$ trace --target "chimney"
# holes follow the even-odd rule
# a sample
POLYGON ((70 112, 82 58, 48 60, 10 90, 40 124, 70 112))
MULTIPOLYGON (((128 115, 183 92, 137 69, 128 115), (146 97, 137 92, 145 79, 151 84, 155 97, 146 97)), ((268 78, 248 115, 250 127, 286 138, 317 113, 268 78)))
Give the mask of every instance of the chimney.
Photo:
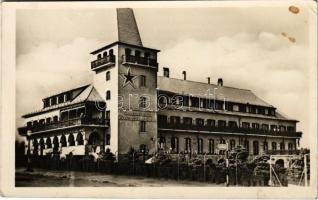
POLYGON ((183 76, 183 80, 186 80, 186 71, 184 71, 182 72, 183 76))
POLYGON ((217 84, 219 86, 223 86, 223 79, 221 78, 219 78, 217 84))
POLYGON ((164 67, 163 70, 163 76, 169 78, 169 68, 164 67))
POLYGON ((210 83, 210 77, 207 77, 208 83, 209 85, 210 83))

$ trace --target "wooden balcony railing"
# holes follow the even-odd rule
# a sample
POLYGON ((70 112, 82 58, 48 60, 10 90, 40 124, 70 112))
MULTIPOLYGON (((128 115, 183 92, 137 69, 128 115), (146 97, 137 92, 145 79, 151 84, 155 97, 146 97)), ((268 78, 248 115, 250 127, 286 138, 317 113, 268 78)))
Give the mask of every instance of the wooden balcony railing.
POLYGON ((158 65, 157 61, 156 59, 152 59, 147 57, 141 57, 131 56, 131 55, 129 56, 123 55, 123 63, 131 63, 143 65, 147 66, 156 67, 157 69, 158 65))
POLYGON ((76 118, 63 121, 52 122, 50 123, 40 124, 28 126, 26 126, 18 128, 19 134, 24 135, 25 135, 27 131, 36 132, 45 131, 49 130, 66 128, 74 126, 83 125, 92 125, 109 126, 109 121, 104 119, 83 117, 81 118, 76 118))
POLYGON ((188 124, 175 123, 177 124, 169 123, 160 123, 159 121, 158 126, 159 129, 182 130, 204 131, 213 132, 222 132, 231 133, 250 134, 261 135, 278 136, 295 137, 299 138, 302 136, 302 132, 282 132, 267 130, 249 128, 235 127, 224 126, 224 127, 211 126, 188 124))
POLYGON ((115 62, 115 57, 114 55, 110 55, 105 57, 104 57, 91 62, 91 69, 94 69, 100 66, 107 64, 114 64, 115 62))

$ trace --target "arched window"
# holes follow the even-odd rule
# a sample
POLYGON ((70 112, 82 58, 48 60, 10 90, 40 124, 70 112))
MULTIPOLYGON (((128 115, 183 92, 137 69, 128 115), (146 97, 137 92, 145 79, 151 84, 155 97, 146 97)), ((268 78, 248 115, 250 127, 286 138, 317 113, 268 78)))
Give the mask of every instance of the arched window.
POLYGON ((40 155, 43 155, 43 149, 45 149, 45 143, 43 138, 40 138, 40 155))
POLYGON ((280 150, 285 150, 285 146, 284 142, 281 142, 280 145, 280 150))
POLYGON ((107 52, 106 50, 103 54, 104 59, 106 56, 107 58, 107 52))
POLYGON ((197 141, 197 149, 198 147, 197 151, 198 149, 198 154, 202 154, 203 152, 203 139, 202 138, 198 138, 197 141))
MULTIPOLYGON (((226 144, 226 141, 222 138, 220 138, 219 143, 220 144, 226 144)), ((226 151, 224 150, 219 150, 219 154, 222 155, 224 155, 226 151)))
POLYGON ((68 138, 69 147, 70 146, 75 146, 75 142, 73 134, 70 134, 68 138))
POLYGON ((277 150, 277 143, 276 142, 272 142, 272 150, 275 151, 277 150))
POLYGON ((53 141, 53 152, 57 152, 59 147, 59 143, 58 138, 57 136, 54 136, 53 141))
POLYGON ((165 137, 160 136, 159 139, 159 149, 165 149, 165 144, 166 142, 165 137))
POLYGON ((60 139, 60 142, 62 147, 66 147, 67 145, 66 139, 65 135, 62 135, 60 139))
POLYGON ((235 141, 236 140, 232 139, 230 141, 230 150, 234 150, 235 148, 235 141))
POLYGON ((81 132, 80 131, 77 135, 76 139, 77 145, 83 145, 84 143, 83 136, 81 132))
POLYGON ((101 54, 98 54, 97 59, 101 59, 102 58, 101 54))
POLYGON ((113 49, 110 49, 109 51, 109 55, 112 56, 113 56, 113 49))
POLYGON ((57 122, 58 120, 58 116, 54 116, 53 118, 53 122, 57 122))
POLYGON ((191 143, 191 139, 189 138, 185 138, 185 153, 190 153, 191 151, 191 145, 192 147, 191 143))
POLYGON ((52 144, 51 139, 49 136, 46 140, 46 144, 47 148, 52 148, 52 144))
POLYGON ((171 148, 174 153, 178 153, 179 151, 179 141, 177 137, 171 137, 171 148))
POLYGON ((258 155, 259 153, 259 142, 257 141, 253 141, 253 153, 254 155, 258 155))
POLYGON ((110 71, 107 71, 106 74, 106 81, 110 80, 110 71))
POLYGON ((100 145, 101 143, 100 135, 96 132, 92 132, 89 136, 88 141, 88 145, 100 145))
POLYGON ((215 150, 214 144, 214 140, 213 139, 209 139, 209 154, 214 154, 215 153, 214 148, 215 150))
POLYGON ((293 143, 288 143, 288 150, 293 150, 293 143))

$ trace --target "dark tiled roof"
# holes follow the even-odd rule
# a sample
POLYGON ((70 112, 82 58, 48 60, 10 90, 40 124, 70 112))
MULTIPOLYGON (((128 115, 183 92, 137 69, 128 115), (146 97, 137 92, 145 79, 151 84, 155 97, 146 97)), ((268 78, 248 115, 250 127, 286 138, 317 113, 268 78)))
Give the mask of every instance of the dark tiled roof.
POLYGON ((222 100, 226 99, 226 101, 239 103, 246 104, 248 103, 252 105, 256 105, 270 107, 274 107, 269 104, 255 95, 252 91, 248 90, 225 86, 220 86, 213 84, 209 84, 205 83, 186 80, 165 77, 159 76, 158 79, 158 84, 159 90, 179 94, 190 95, 205 98, 207 98, 210 94, 210 98, 214 98, 213 97, 215 89, 216 99, 218 100, 222 100))

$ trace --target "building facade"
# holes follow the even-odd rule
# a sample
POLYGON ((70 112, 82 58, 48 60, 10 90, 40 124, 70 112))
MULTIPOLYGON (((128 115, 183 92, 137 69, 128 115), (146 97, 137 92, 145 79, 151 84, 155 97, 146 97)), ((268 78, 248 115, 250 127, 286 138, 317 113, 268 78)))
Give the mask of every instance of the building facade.
POLYGON ((102 152, 108 147, 117 157, 128 152, 132 148, 152 154, 160 149, 172 153, 224 154, 223 150, 218 149, 219 144, 227 144, 229 149, 233 149, 239 145, 243 146, 249 151, 251 155, 285 153, 294 153, 302 133, 296 131, 297 120, 289 119, 278 112, 276 108, 262 100, 249 90, 226 86, 220 78, 216 84, 196 82, 187 80, 185 70, 182 79, 169 78, 169 68, 164 68, 162 76, 158 76, 158 67, 157 54, 159 50, 143 46, 135 18, 132 9, 117 9, 117 22, 118 40, 112 43, 91 52, 92 60, 90 68, 94 73, 93 83, 66 91, 43 99, 43 106, 41 110, 26 114, 22 116, 25 120, 25 126, 18 128, 20 134, 30 141, 29 150, 32 154, 44 155, 52 153, 83 155, 102 152))

